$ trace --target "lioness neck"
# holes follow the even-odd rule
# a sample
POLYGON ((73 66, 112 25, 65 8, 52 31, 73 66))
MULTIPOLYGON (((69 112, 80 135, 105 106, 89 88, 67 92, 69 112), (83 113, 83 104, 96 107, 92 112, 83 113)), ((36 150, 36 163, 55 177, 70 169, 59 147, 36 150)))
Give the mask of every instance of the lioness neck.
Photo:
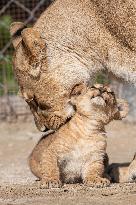
MULTIPOLYGON (((40 32, 46 43, 48 56, 52 56, 47 62, 55 61, 51 63, 53 64, 59 61, 61 55, 61 63, 67 62, 65 61, 66 55, 75 62, 73 66, 76 68, 80 66, 83 69, 87 68, 90 72, 91 76, 99 71, 103 69, 107 69, 115 74, 115 75, 133 83, 136 84, 136 80, 135 75, 136 70, 135 43, 135 26, 132 25, 135 20, 135 16, 131 13, 132 20, 128 19, 128 14, 124 18, 124 24, 122 24, 122 12, 118 12, 122 9, 122 0, 119 6, 119 10, 117 13, 113 10, 115 3, 109 5, 111 6, 105 8, 105 6, 110 4, 105 0, 97 1, 99 0, 56 0, 41 16, 38 20, 34 26, 34 28, 40 32), (121 14, 117 18, 117 22, 115 19, 115 13, 121 14), (106 14, 107 20, 103 17, 102 13, 106 14), (111 12, 108 10, 113 11, 113 16, 110 16, 111 12), (77 59, 81 64, 77 65, 77 59), (123 33, 126 36, 122 37, 123 33), (123 31, 119 29, 122 27, 123 31), (107 24, 104 22, 110 22, 107 24), (129 26, 128 21, 131 25, 129 26), (118 25, 119 21, 121 23, 118 25), (112 30, 112 25, 114 29, 112 30), (103 9, 102 5, 104 5, 103 9), (128 24, 127 26, 124 25, 128 24)), ((130 15, 130 7, 127 3, 124 5, 130 15)), ((134 9, 134 3, 133 6, 134 9)))

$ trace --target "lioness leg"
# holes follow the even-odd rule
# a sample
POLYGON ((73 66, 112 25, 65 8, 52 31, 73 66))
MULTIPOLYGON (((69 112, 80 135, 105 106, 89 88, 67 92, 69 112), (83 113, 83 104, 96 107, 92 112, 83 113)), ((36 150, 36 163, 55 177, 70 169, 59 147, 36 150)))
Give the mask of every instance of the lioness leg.
POLYGON ((112 182, 117 183, 123 183, 132 182, 136 182, 136 152, 133 159, 131 162, 132 163, 114 163, 109 166, 107 171, 111 178, 112 182))

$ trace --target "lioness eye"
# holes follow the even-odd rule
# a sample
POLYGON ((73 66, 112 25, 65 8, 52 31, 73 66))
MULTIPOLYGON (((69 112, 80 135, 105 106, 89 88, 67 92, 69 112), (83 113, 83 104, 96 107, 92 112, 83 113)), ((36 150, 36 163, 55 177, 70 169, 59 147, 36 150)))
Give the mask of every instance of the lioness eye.
POLYGON ((39 108, 42 110, 48 110, 52 107, 51 106, 44 103, 39 103, 39 108))

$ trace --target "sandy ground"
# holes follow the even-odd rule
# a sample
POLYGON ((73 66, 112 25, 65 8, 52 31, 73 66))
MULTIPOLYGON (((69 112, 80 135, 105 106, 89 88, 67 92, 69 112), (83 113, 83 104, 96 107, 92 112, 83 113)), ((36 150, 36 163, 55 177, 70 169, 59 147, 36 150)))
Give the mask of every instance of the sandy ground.
MULTIPOLYGON (((25 123, 18 123, 14 124, 8 123, 0 123, 0 205, 14 205, 12 204, 21 205, 28 205, 26 204, 35 205, 73 205, 77 204, 81 205, 85 204, 86 205, 92 204, 90 205, 108 205, 113 204, 124 205, 131 205, 136 204, 136 184, 114 184, 109 187, 100 189, 91 188, 80 185, 69 185, 65 186, 61 189, 56 189, 50 190, 40 189, 38 182, 34 181, 37 179, 31 174, 27 163, 27 159, 32 149, 35 145, 41 136, 41 133, 37 131, 35 127, 33 122, 27 122, 25 123)), ((111 123, 107 128, 108 142, 108 153, 110 158, 110 162, 128 162, 132 160, 133 156, 136 151, 136 125, 128 124, 119 121, 111 123)))

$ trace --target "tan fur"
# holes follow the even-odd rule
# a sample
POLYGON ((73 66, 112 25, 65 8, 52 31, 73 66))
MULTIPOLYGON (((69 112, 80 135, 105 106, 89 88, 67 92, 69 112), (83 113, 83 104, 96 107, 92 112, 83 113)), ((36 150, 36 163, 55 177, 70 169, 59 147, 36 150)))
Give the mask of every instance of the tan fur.
POLYGON ((134 182, 136 181, 136 154, 135 154, 133 159, 131 163, 117 163, 111 164, 108 168, 108 174, 110 177, 113 183, 114 182, 119 183, 134 182))
POLYGON ((122 103, 121 108, 120 107, 119 101, 117 102, 114 95, 107 87, 99 86, 98 85, 94 87, 85 91, 77 98, 73 97, 72 101, 76 108, 76 112, 72 119, 64 125, 57 131, 52 134, 43 137, 36 146, 33 151, 30 157, 30 167, 32 172, 40 179, 43 184, 43 186, 47 188, 59 186, 63 183, 71 183, 82 182, 89 186, 97 186, 97 187, 109 185, 110 181, 104 177, 105 170, 105 166, 107 166, 106 143, 106 135, 104 126, 114 119, 122 119, 122 117, 126 117, 121 115, 120 109, 127 113, 129 109, 126 109, 126 102, 122 103))
MULTIPOLYGON (((41 16, 32 28, 25 29, 20 33, 19 42, 14 44, 16 49, 14 57, 14 69, 23 97, 26 92, 28 98, 25 100, 31 99, 29 106, 34 103, 36 106, 32 108, 36 123, 40 130, 53 129, 57 129, 60 125, 64 124, 69 117, 74 114, 74 108, 70 102, 71 97, 71 93, 75 86, 83 83, 87 84, 92 82, 92 78, 98 71, 107 70, 113 73, 118 77, 122 78, 129 82, 136 84, 136 14, 136 0, 130 0, 120 1, 114 0, 56 0, 41 16), (20 42, 20 38, 22 38, 22 42, 20 42)), ((11 33, 13 37, 13 44, 18 36, 16 34, 17 28, 20 29, 20 24, 11 24, 11 33)))

